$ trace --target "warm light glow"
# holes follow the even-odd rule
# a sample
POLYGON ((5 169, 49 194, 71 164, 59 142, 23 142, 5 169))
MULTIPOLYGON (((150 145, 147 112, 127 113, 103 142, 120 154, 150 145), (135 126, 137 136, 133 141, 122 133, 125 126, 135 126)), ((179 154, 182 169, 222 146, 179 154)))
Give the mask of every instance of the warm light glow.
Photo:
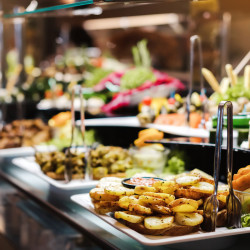
POLYGON ((179 23, 179 16, 176 14, 156 14, 154 15, 144 15, 140 16, 124 17, 110 18, 106 18, 94 20, 87 20, 84 24, 84 28, 87 30, 92 30, 113 29, 123 28, 138 27, 147 26, 162 25, 179 23))

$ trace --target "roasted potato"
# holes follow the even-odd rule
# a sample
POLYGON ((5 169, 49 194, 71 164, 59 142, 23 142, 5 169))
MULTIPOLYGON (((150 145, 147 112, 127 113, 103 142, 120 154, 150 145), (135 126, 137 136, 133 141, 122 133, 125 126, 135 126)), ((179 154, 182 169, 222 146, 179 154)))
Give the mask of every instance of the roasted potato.
POLYGON ((168 207, 159 205, 152 205, 148 206, 154 211, 152 212, 160 213, 158 214, 170 215, 172 214, 172 210, 168 207))
POLYGON ((144 215, 151 215, 152 213, 152 212, 151 208, 143 206, 144 205, 136 204, 129 204, 128 209, 129 211, 134 212, 137 214, 144 215))
POLYGON ((119 196, 106 193, 105 192, 103 189, 99 188, 95 188, 91 190, 90 193, 89 192, 91 198, 95 200, 102 201, 117 201, 119 200, 119 196))
POLYGON ((104 192, 107 194, 121 196, 129 196, 134 194, 134 190, 132 189, 126 188, 122 186, 121 187, 113 186, 115 187, 112 186, 104 188, 104 192))
POLYGON ((174 221, 174 217, 172 216, 149 216, 144 219, 144 224, 147 229, 162 229, 166 228, 171 227, 171 226, 174 221))
POLYGON ((158 193, 150 192, 146 192, 143 195, 147 196, 151 196, 157 198, 163 199, 166 204, 167 202, 167 204, 174 200, 175 199, 174 195, 169 194, 165 193, 158 193))
POLYGON ((154 187, 156 188, 156 192, 171 194, 175 194, 173 193, 177 190, 178 186, 174 181, 158 181, 154 183, 153 186, 154 187))
POLYGON ((201 224, 203 221, 203 216, 201 214, 197 213, 185 213, 179 212, 175 214, 175 222, 176 222, 181 225, 190 226, 195 226, 201 224))
POLYGON ((179 199, 177 199, 169 203, 169 207, 171 208, 173 212, 193 212, 197 210, 199 205, 197 201, 191 199, 181 198, 179 199))
POLYGON ((156 192, 156 188, 152 187, 144 186, 136 186, 134 190, 134 193, 137 194, 142 194, 146 192, 156 192))
POLYGON ((104 201, 100 201, 102 202, 94 202, 94 207, 97 213, 98 212, 100 214, 105 214, 107 213, 116 211, 120 209, 120 208, 117 202, 114 202, 110 201, 112 202, 108 201, 110 202, 104 201))
POLYGON ((209 197, 210 195, 209 193, 205 193, 188 188, 182 187, 178 189, 175 192, 175 196, 178 198, 187 198, 197 200, 199 200, 203 198, 209 197))
POLYGON ((133 196, 123 196, 125 197, 121 197, 119 200, 119 205, 120 207, 125 209, 127 210, 130 204, 137 204, 139 203, 139 199, 138 199, 133 196))
POLYGON ((148 206, 151 205, 163 205, 163 206, 167 204, 165 203, 164 199, 158 198, 151 196, 141 195, 139 198, 139 203, 142 205, 148 206))
POLYGON ((114 214, 115 218, 118 219, 122 219, 131 223, 139 223, 143 221, 144 220, 144 216, 135 214, 131 212, 127 211, 116 211, 114 214))
POLYGON ((199 183, 199 182, 201 178, 202 177, 198 176, 186 175, 187 176, 182 176, 178 178, 175 180, 177 184, 181 185, 182 186, 187 186, 194 185, 198 183, 199 183))

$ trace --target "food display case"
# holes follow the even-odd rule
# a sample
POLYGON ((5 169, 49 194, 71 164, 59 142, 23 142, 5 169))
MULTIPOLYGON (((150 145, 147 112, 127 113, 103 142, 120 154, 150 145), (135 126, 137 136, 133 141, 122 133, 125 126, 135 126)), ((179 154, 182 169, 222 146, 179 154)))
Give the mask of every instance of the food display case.
MULTIPOLYGON (((228 228, 224 214, 223 227, 218 227, 214 233, 199 227, 205 217, 203 203, 213 193, 215 166, 219 162, 219 187, 225 187, 226 191, 218 191, 223 198, 216 213, 227 209, 226 195, 232 174, 228 174, 228 150, 229 138, 235 144, 232 152, 234 181, 242 177, 241 170, 247 175, 250 162, 249 112, 250 92, 249 44, 243 38, 237 43, 235 37, 241 34, 249 35, 245 28, 249 22, 249 4, 242 0, 236 5, 233 1, 217 0, 190 1, 186 0, 133 1, 109 0, 98 1, 92 0, 24 1, 11 3, 7 0, 0 4, 0 67, 1 79, 0 184, 1 188, 0 211, 0 244, 6 249, 196 249, 247 249, 250 227, 228 228), (133 193, 120 184, 124 178, 144 178, 145 176, 169 183, 177 188, 171 193, 165 193, 153 186, 154 192, 133 193), (143 231, 124 221, 124 217, 117 218, 116 212, 136 217, 141 225, 150 217, 171 219, 173 231, 178 228, 177 233, 167 233, 169 227, 153 229, 149 226, 143 231), (233 131, 230 135, 223 131, 222 137, 218 134, 220 121, 216 114, 220 101, 230 101, 234 104, 233 131), (173 205, 166 201, 167 194, 173 201, 189 199, 198 206, 189 211, 175 211, 173 205), (176 217, 182 214, 194 214, 203 220, 196 225, 185 225, 176 217), (189 191, 200 183, 209 183, 198 190, 199 198, 188 195, 178 195, 176 189, 189 191), (196 55, 196 47, 192 42, 192 37, 202 44, 201 53, 196 55), (138 203, 119 204, 120 200, 130 196, 138 203), (141 200, 150 196, 153 202, 159 202, 155 206, 141 200), (106 192, 107 200, 95 196, 99 192, 106 192), (191 183, 176 182, 186 177, 192 179, 191 183), (221 157, 215 154, 221 141, 221 157), (114 184, 112 177, 119 179, 119 187, 114 184), (171 211, 167 213, 158 210, 160 206, 171 211), (103 184, 105 178, 111 178, 108 184, 103 184), (206 81, 201 85, 202 72, 206 81), (232 70, 224 66, 230 62, 232 70), (216 79, 211 81, 211 71, 216 79), (144 210, 137 213, 138 206, 144 210), (120 189, 126 193, 117 194, 120 189)), ((245 215, 249 215, 246 188, 242 188, 244 199, 240 198, 245 215)), ((244 182, 236 184, 240 187, 244 186, 244 182)))

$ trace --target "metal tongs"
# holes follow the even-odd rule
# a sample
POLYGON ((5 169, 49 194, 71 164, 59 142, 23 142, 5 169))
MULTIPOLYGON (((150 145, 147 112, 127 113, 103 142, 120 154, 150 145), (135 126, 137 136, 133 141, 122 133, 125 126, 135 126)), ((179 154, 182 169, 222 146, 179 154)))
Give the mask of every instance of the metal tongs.
POLYGON ((75 94, 75 90, 76 89, 72 88, 71 97, 71 138, 70 145, 67 149, 66 151, 66 155, 68 159, 66 159, 65 163, 65 167, 64 176, 67 183, 71 181, 72 179, 72 155, 71 150, 73 143, 74 139, 75 123, 75 111, 74 104, 75 94))
POLYGON ((227 101, 221 101, 218 107, 217 129, 216 134, 216 144, 214 158, 214 193, 208 198, 204 204, 204 208, 203 213, 204 217, 204 221, 201 226, 204 231, 210 232, 215 231, 217 215, 219 204, 217 197, 219 174, 221 158, 222 130, 223 132, 223 120, 224 106, 227 105, 227 166, 228 174, 229 194, 227 198, 227 227, 241 227, 240 221, 241 209, 241 205, 239 199, 234 195, 232 185, 232 174, 233 142, 233 107, 231 102, 227 101))
MULTIPOLYGON (((200 95, 204 98, 201 100, 204 100, 205 92, 204 85, 204 81, 202 73, 203 64, 202 49, 201 40, 200 36, 196 35, 194 35, 190 37, 190 74, 189 85, 189 89, 186 101, 187 121, 188 126, 190 123, 190 113, 191 97, 193 89, 193 85, 194 65, 194 54, 195 44, 197 41, 198 47, 199 58, 200 68, 200 95)), ((202 114, 201 127, 204 128, 205 122, 205 108, 204 101, 202 101, 202 114)))

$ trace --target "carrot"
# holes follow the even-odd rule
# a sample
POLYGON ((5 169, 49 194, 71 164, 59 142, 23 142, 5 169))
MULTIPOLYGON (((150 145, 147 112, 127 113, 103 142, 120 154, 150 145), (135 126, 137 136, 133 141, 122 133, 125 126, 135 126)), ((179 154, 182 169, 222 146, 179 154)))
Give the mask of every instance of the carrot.
POLYGON ((239 170, 237 174, 234 174, 233 179, 235 180, 241 177, 242 176, 247 174, 250 173, 250 169, 246 169, 242 170, 239 174, 239 170))
POLYGON ((250 188, 250 173, 243 175, 237 179, 235 180, 233 180, 232 185, 233 183, 233 188, 240 191, 243 191, 249 188, 250 188))
POLYGON ((243 175, 241 174, 245 174, 243 173, 247 171, 245 170, 250 170, 250 165, 247 166, 243 168, 241 168, 238 170, 238 174, 243 175))

